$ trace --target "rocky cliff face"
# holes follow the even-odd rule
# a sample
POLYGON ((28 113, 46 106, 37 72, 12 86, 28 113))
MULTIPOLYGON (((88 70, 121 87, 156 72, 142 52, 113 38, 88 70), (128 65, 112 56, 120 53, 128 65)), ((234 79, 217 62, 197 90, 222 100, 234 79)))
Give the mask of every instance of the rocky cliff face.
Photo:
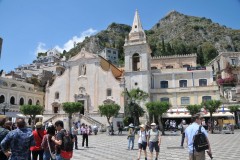
MULTIPOLYGON (((240 51, 240 30, 234 30, 223 25, 223 26, 217 23, 213 23, 211 19, 208 19, 204 17, 200 17, 188 16, 180 13, 176 11, 172 11, 156 23, 150 30, 146 30, 147 39, 153 52, 152 54, 153 56, 160 55, 183 54, 193 53, 204 54, 203 59, 204 59, 201 63, 205 63, 214 57, 218 52, 225 51, 240 51), (216 53, 209 56, 211 52, 215 52, 216 53)), ((100 32, 93 36, 86 38, 82 43, 78 43, 76 47, 70 50, 66 55, 67 57, 75 55, 84 47, 90 52, 97 53, 105 47, 111 47, 119 49, 119 57, 123 62, 124 55, 123 50, 124 40, 130 31, 131 27, 124 24, 119 24, 113 23, 107 27, 107 29, 100 32)))

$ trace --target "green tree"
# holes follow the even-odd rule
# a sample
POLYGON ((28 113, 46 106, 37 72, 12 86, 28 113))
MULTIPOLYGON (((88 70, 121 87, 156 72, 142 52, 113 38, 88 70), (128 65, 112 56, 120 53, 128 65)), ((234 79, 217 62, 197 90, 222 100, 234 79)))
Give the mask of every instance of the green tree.
POLYGON ((234 105, 227 107, 231 110, 229 111, 234 114, 235 120, 235 124, 239 124, 238 123, 237 111, 240 110, 240 106, 238 105, 234 105))
POLYGON ((198 105, 197 104, 193 105, 189 105, 186 107, 189 112, 191 115, 192 116, 200 112, 202 107, 202 105, 198 105))
POLYGON ((117 116, 119 112, 120 108, 121 107, 117 104, 113 103, 111 104, 104 104, 99 106, 99 111, 101 115, 102 116, 106 116, 107 120, 110 126, 110 118, 114 116, 117 116))
POLYGON ((153 101, 155 102, 150 102, 146 103, 146 106, 149 113, 155 117, 158 117, 158 121, 159 123, 160 129, 164 135, 164 130, 162 120, 162 115, 168 111, 171 106, 171 104, 167 102, 153 101))
POLYGON ((142 107, 138 104, 142 101, 142 102, 146 100, 148 97, 149 96, 148 93, 147 93, 142 90, 138 88, 137 89, 133 89, 129 91, 126 89, 124 93, 123 91, 123 95, 126 96, 128 103, 127 108, 125 108, 125 116, 129 116, 130 115, 134 120, 134 125, 139 125, 139 117, 143 116, 144 115, 144 111, 142 107))
POLYGON ((45 109, 41 106, 39 105, 24 105, 20 106, 20 112, 24 114, 25 116, 29 115, 31 119, 31 127, 33 128, 35 124, 36 115, 42 115, 44 110, 45 109))
POLYGON ((72 116, 75 112, 76 113, 80 112, 83 108, 83 107, 82 103, 78 102, 66 102, 62 104, 63 110, 68 114, 69 122, 69 129, 71 133, 72 125, 72 116))
POLYGON ((207 100, 209 101, 202 102, 202 106, 203 106, 207 109, 210 114, 211 124, 212 128, 211 126, 211 133, 213 133, 213 119, 212 115, 215 111, 216 113, 216 110, 220 107, 221 103, 221 101, 219 100, 207 100))

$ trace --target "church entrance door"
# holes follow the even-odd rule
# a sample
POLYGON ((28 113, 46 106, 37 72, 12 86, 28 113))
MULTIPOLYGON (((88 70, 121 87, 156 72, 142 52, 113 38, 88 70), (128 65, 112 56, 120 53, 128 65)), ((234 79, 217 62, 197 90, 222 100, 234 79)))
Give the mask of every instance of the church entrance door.
POLYGON ((78 100, 80 101, 77 101, 81 103, 83 107, 81 111, 80 110, 80 114, 84 115, 85 105, 85 100, 78 100))
POLYGON ((54 113, 58 113, 58 107, 54 107, 54 113))

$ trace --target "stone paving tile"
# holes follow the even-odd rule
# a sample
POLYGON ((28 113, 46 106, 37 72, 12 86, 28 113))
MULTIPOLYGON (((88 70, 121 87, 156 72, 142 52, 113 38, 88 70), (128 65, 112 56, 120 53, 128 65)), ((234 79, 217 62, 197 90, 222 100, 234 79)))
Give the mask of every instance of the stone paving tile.
MULTIPOLYGON (((82 148, 81 145, 82 138, 79 134, 78 139, 78 143, 80 150, 74 150, 74 155, 72 160, 136 160, 138 151, 137 148, 137 139, 135 139, 134 150, 127 150, 127 142, 128 144, 126 133, 124 131, 123 135, 117 136, 119 135, 110 136, 105 134, 91 135, 89 137, 89 148, 82 148)), ((240 140, 240 130, 236 130, 234 134, 209 134, 209 137, 212 148, 213 156, 215 160, 240 160, 240 146, 239 148, 240 140)), ((187 147, 183 148, 178 147, 180 146, 181 136, 179 132, 175 135, 171 133, 167 132, 167 136, 162 136, 162 143, 160 149, 160 153, 159 160, 188 160, 188 154, 187 147)), ((140 160, 144 159, 143 152, 140 160)), ((211 160, 208 156, 205 160, 211 160)), ((149 156, 149 150, 147 150, 148 154, 149 156)))

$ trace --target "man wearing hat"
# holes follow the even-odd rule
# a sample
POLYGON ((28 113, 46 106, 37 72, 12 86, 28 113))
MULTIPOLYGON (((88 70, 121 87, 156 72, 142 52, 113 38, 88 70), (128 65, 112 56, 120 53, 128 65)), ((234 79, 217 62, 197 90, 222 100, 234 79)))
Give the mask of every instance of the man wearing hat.
POLYGON ((161 140, 161 135, 159 130, 157 129, 156 128, 156 124, 154 123, 151 124, 151 128, 148 132, 147 140, 147 144, 148 144, 151 156, 151 160, 153 157, 153 150, 154 148, 156 152, 156 156, 155 160, 159 159, 158 158, 160 148, 161 140))
POLYGON ((35 130, 32 132, 33 134, 36 145, 31 147, 30 149, 32 153, 32 160, 37 160, 39 155, 39 160, 43 160, 43 154, 44 150, 41 148, 41 144, 44 136, 46 133, 46 132, 43 128, 42 122, 37 122, 35 128, 36 126, 36 130, 35 130))

